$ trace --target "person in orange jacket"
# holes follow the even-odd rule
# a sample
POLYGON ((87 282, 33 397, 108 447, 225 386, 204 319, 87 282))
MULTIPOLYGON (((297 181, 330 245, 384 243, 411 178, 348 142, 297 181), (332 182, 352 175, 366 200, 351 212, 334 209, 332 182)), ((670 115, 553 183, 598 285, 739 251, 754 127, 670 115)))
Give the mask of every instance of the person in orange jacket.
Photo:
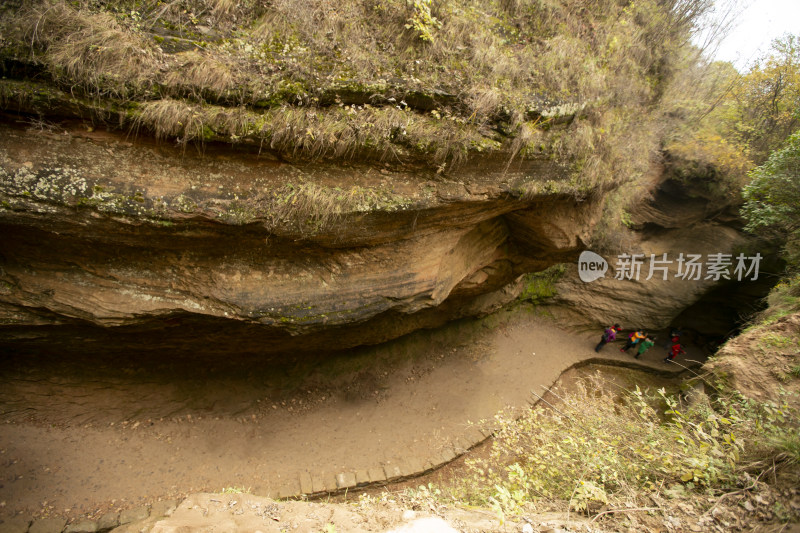
POLYGON ((648 336, 640 330, 637 330, 629 335, 629 339, 624 347, 619 350, 622 352, 627 352, 630 348, 634 346, 640 341, 646 338, 648 336))

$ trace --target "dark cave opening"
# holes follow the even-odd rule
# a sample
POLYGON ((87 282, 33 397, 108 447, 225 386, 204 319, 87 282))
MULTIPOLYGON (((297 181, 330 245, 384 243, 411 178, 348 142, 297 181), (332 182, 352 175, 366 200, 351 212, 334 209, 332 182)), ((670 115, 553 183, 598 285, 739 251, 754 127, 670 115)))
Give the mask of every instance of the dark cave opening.
MULTIPOLYGON (((695 344, 705 347, 711 354, 724 342, 739 333, 760 312, 766 308, 766 296, 780 279, 780 275, 772 273, 781 270, 769 268, 769 272, 764 272, 755 280, 731 280, 717 286, 707 292, 694 303, 682 311, 673 321, 671 325, 688 333, 695 344)), ((772 266, 777 265, 777 261, 773 259, 772 266)))

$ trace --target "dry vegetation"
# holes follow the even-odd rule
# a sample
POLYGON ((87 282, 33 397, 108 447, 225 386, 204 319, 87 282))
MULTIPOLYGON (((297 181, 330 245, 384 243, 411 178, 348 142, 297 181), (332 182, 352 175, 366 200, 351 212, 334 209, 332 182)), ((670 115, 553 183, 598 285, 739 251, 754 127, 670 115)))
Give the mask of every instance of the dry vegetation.
POLYGON ((718 378, 751 397, 774 401, 783 390, 793 392, 794 407, 800 406, 800 274, 790 272, 771 291, 766 299, 768 307, 753 317, 749 326, 738 336, 728 341, 713 357, 705 367, 718 378))
POLYGON ((3 31, 2 56, 29 65, 28 72, 40 71, 57 89, 96 99, 114 99, 125 124, 182 142, 224 141, 249 143, 294 158, 374 159, 394 164, 421 161, 447 173, 478 153, 499 152, 518 162, 527 158, 552 157, 570 167, 570 189, 580 194, 634 179, 645 169, 660 137, 658 101, 672 76, 677 55, 685 47, 695 19, 709 6, 706 0, 624 2, 617 0, 530 0, 409 2, 405 0, 386 0, 235 2, 224 0, 183 0, 170 3, 124 0, 47 1, 11 7, 3 31))
POLYGON ((406 200, 389 192, 357 187, 353 187, 347 190, 322 186, 307 181, 295 184, 289 183, 257 201, 259 213, 266 213, 265 225, 270 228, 279 226, 295 228, 306 234, 311 234, 334 227, 336 222, 348 215, 376 210, 394 211, 406 207, 406 200))
POLYGON ((553 511, 592 517, 591 524, 612 530, 740 531, 772 524, 778 527, 799 520, 796 485, 800 460, 800 441, 797 430, 800 417, 785 393, 775 401, 757 402, 719 384, 710 396, 691 388, 698 380, 693 380, 682 394, 636 389, 629 391, 597 374, 579 380, 571 387, 550 392, 548 401, 516 418, 498 416, 499 426, 487 455, 467 460, 464 473, 448 487, 421 487, 422 493, 435 493, 440 500, 489 506, 502 516, 530 516, 553 511), (742 505, 748 512, 736 511, 742 505))
POLYGON ((72 8, 64 3, 34 5, 22 11, 15 37, 19 46, 28 46, 31 54, 35 54, 44 64, 56 82, 71 87, 79 86, 82 90, 92 94, 114 96, 127 94, 134 88, 147 84, 156 74, 161 53, 160 49, 143 34, 131 31, 120 25, 111 14, 100 12, 89 15, 83 11, 72 8), (36 54, 36 50, 46 50, 45 54, 36 54))

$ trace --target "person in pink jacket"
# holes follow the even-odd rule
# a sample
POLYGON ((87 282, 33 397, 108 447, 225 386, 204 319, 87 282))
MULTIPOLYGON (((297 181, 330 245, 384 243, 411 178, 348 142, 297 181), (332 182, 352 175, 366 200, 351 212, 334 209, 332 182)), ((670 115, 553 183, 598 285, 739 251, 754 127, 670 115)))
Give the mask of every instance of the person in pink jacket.
POLYGON ((620 325, 615 323, 612 327, 606 328, 602 336, 600 341, 595 348, 595 352, 599 352, 602 347, 609 342, 616 340, 616 335, 621 329, 620 325))

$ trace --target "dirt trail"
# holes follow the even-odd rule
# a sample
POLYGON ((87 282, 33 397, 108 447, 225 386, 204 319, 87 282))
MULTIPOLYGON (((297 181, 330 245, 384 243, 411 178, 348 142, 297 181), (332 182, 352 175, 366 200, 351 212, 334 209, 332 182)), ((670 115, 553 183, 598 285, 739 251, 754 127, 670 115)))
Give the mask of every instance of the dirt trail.
MULTIPOLYGON (((412 457, 421 462, 433 461, 474 423, 491 417, 506 406, 526 407, 531 391, 550 385, 571 365, 598 355, 592 350, 597 339, 565 332, 550 320, 521 312, 508 314, 500 325, 472 321, 470 336, 452 330, 457 342, 438 341, 432 332, 404 341, 404 356, 384 353, 365 366, 365 355, 340 356, 334 369, 303 371, 302 379, 251 363, 193 361, 131 369, 121 362, 77 367, 59 363, 30 365, 11 359, 0 375, 0 462, 3 466, 0 487, 0 517, 20 512, 66 516, 94 516, 111 508, 128 508, 159 499, 175 499, 196 491, 218 491, 227 487, 244 487, 256 495, 269 493, 304 472, 320 478, 399 463, 412 457)), ((663 351, 658 345, 644 356, 641 364, 664 370, 663 351)), ((611 344, 600 355, 610 359, 634 361, 611 344)), ((699 359, 699 351, 690 349, 687 359, 699 359)))

